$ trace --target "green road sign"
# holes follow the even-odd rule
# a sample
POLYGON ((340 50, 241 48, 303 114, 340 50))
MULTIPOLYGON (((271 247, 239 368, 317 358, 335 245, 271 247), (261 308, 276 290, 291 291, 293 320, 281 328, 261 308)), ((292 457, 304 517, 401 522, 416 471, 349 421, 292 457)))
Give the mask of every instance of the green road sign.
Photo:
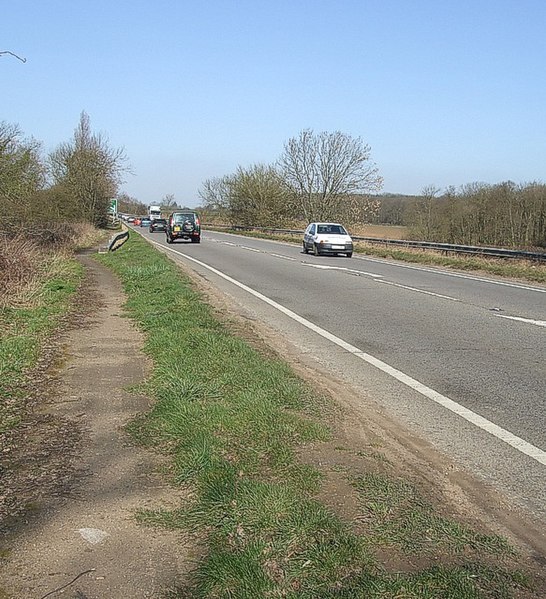
POLYGON ((110 200, 110 204, 108 209, 108 213, 111 214, 117 214, 118 208, 118 202, 117 198, 114 198, 110 200))

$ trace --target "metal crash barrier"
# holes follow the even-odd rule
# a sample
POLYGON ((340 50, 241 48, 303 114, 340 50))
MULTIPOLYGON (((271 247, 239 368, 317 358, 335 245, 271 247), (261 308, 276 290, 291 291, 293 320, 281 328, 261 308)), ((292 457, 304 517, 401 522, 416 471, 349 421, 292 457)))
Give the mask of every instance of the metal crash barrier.
POLYGON ((108 251, 115 251, 125 243, 129 237, 129 230, 124 230, 111 238, 108 245, 108 251))
MULTIPOLYGON (((452 244, 405 240, 373 238, 351 235, 353 241, 361 241, 370 244, 389 246, 395 246, 425 250, 432 250, 440 252, 444 254, 459 254, 476 255, 488 257, 511 259, 527 260, 541 262, 546 262, 546 252, 537 252, 499 248, 475 246, 468 246, 452 244)), ((303 235, 304 231, 300 230, 270 228, 253 226, 210 224, 204 223, 204 225, 212 228, 225 229, 237 231, 259 231, 276 234, 303 235)))

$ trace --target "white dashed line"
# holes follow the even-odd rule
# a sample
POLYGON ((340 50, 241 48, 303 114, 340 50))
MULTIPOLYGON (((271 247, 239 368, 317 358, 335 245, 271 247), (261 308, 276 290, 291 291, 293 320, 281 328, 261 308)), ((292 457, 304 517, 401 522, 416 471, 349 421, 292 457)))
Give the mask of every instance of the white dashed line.
POLYGON ((372 258, 367 256, 358 256, 357 259, 364 261, 386 264, 393 267, 412 270, 416 270, 424 272, 456 278, 460 278, 484 283, 537 292, 542 293, 546 293, 546 287, 534 287, 530 285, 526 285, 504 281, 484 278, 472 275, 463 274, 439 269, 435 269, 407 264, 402 264, 379 259, 372 258))
POLYGON ((427 291, 420 289, 384 280, 378 281, 378 282, 397 287, 416 292, 428 295, 457 302, 459 302, 462 300, 448 296, 447 296, 433 292, 427 291))
POLYGON ((375 278, 382 278, 382 275, 367 272, 354 269, 350 269, 345 267, 338 267, 334 266, 313 264, 305 262, 302 262, 302 265, 308 267, 323 270, 332 270, 345 272, 350 274, 361 275, 367 276, 375 278))
POLYGON ((529 319, 521 317, 510 316, 497 314, 498 317, 515 321, 518 321, 542 327, 546 327, 546 321, 544 321, 529 319))
POLYGON ((286 260, 291 261, 297 261, 297 259, 292 257, 282 255, 273 253, 272 252, 271 256, 286 260))

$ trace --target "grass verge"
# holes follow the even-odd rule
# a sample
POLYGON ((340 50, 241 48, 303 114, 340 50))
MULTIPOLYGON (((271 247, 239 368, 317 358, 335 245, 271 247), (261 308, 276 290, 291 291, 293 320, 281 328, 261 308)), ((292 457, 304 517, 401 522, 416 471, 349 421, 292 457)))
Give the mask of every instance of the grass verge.
POLYGON ((358 534, 354 528, 316 499, 323 479, 319 470, 298 462, 295 454, 308 444, 319 444, 333 436, 321 415, 330 400, 316 395, 281 359, 266 355, 235 335, 215 315, 174 263, 134 234, 117 252, 97 258, 117 272, 128 296, 126 309, 146 335, 145 352, 154 360, 153 374, 138 390, 156 398, 153 408, 133 421, 128 429, 139 442, 171 456, 173 480, 188 490, 188 503, 172 511, 150 510, 138 514, 144 524, 194 531, 203 541, 203 554, 186 586, 171 590, 170 598, 250 598, 275 597, 302 598, 441 598, 532 597, 527 580, 512 563, 512 549, 498 536, 479 534, 437 515, 407 483, 363 476, 352 481, 369 522, 366 534, 358 534), (405 571, 387 570, 378 549, 427 557, 426 567, 415 563, 405 571), (430 537, 431 542, 419 542, 419 536, 430 537))
POLYGON ((26 405, 28 374, 37 364, 43 350, 44 343, 57 328, 69 309, 71 298, 82 280, 83 271, 78 262, 64 255, 51 253, 42 258, 40 269, 33 282, 33 287, 29 292, 31 300, 20 305, 0 307, 0 437, 18 425, 24 413, 26 405))

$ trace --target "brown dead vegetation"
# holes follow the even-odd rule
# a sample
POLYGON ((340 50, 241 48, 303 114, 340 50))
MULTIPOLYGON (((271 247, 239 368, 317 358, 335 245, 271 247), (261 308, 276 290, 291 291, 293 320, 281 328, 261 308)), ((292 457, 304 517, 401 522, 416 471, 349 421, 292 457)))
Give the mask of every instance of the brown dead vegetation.
POLYGON ((58 224, 54 223, 0 230, 0 308, 28 306, 34 304, 40 281, 47 277, 60 257, 70 254, 98 239, 103 234, 87 223, 58 224))

